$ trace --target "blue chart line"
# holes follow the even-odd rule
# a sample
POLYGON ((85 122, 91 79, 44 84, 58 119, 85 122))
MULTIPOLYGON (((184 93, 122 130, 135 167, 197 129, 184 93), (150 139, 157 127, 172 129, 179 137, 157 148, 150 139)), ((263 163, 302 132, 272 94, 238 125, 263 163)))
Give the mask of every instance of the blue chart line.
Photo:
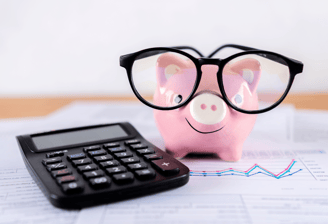
POLYGON ((291 176, 301 171, 303 169, 300 169, 296 171, 291 173, 290 171, 296 162, 294 159, 293 159, 286 169, 285 169, 281 172, 277 174, 275 174, 272 172, 262 167, 255 163, 252 167, 245 171, 243 171, 231 168, 226 169, 217 171, 195 171, 191 170, 190 172, 190 176, 239 176, 250 177, 258 174, 262 174, 279 179, 280 179, 284 177, 291 176), (261 171, 254 173, 250 173, 256 169, 260 169, 261 171))

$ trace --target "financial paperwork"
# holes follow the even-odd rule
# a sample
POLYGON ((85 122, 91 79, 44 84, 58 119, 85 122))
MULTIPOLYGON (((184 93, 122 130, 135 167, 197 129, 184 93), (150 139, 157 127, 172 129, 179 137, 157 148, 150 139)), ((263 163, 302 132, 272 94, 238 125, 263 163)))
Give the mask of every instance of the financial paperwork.
POLYGON ((32 223, 71 224, 75 222, 78 216, 79 212, 59 209, 52 206, 45 197, 33 180, 25 168, 5 168, 1 166, 0 171, 0 223, 17 223, 25 224, 32 223))
POLYGON ((328 133, 328 126, 324 123, 328 116, 325 112, 296 111, 292 106, 281 106, 267 113, 258 115, 257 121, 251 134, 245 143, 242 159, 238 162, 224 162, 212 155, 194 156, 189 156, 180 160, 190 168, 190 183, 180 188, 158 194, 111 204, 88 208, 78 211, 68 211, 55 208, 48 202, 27 172, 21 158, 16 141, 14 137, 17 135, 78 126, 127 121, 133 124, 144 137, 160 148, 164 149, 164 144, 154 122, 152 110, 139 103, 117 103, 99 102, 95 103, 77 102, 44 118, 24 119, 8 119, 0 122, 0 142, 2 147, 1 152, 6 156, 0 157, 0 223, 89 223, 215 223, 325 223, 328 218, 328 165, 328 149, 326 145, 327 140, 322 132, 328 133), (315 132, 317 123, 320 132, 315 132))
POLYGON ((328 217, 328 204, 327 167, 326 162, 328 158, 326 151, 305 149, 293 150, 247 150, 244 154, 242 160, 237 163, 222 162, 214 158, 187 158, 182 160, 191 170, 190 182, 184 187, 159 194, 122 202, 82 210, 77 223, 88 223, 93 216, 92 222, 101 224, 117 222, 124 223, 325 223, 328 217))

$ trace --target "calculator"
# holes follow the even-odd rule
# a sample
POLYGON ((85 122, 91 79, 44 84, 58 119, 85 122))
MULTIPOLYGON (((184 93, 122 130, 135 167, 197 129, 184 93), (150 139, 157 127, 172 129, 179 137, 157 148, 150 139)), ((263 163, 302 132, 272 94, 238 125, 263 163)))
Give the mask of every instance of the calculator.
POLYGON ((154 193, 178 187, 186 184, 189 180, 189 168, 165 152, 144 139, 129 122, 120 123, 106 124, 52 131, 41 133, 18 136, 16 137, 19 144, 21 153, 27 168, 33 178, 48 199, 54 206, 62 208, 81 208, 104 203, 108 203, 154 193))

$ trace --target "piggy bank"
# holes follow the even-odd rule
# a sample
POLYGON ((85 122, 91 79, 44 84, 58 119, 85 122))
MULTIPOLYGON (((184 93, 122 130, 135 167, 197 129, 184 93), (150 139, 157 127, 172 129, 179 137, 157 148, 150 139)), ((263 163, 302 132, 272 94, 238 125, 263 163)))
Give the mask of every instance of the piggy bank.
MULTIPOLYGON (((183 157, 190 153, 213 153, 218 155, 222 160, 231 161, 238 161, 242 155, 243 144, 247 137, 250 133, 256 121, 256 115, 242 113, 235 110, 228 106, 222 98, 217 79, 218 65, 204 65, 201 67, 202 73, 202 77, 199 86, 192 99, 187 105, 174 110, 154 110, 154 115, 157 126, 164 140, 165 144, 166 150, 175 157, 183 157)), ((249 58, 225 66, 225 81, 229 87, 225 90, 228 96, 233 96, 229 100, 242 108, 258 108, 258 98, 256 92, 257 87, 261 74, 260 63, 255 59, 249 58), (243 75, 243 71, 253 71, 250 81, 250 75, 243 75)), ((189 84, 190 77, 197 74, 191 74, 185 75, 184 71, 188 71, 192 62, 184 60, 170 53, 167 53, 160 56, 157 60, 156 70, 157 86, 153 99, 156 104, 161 105, 165 104, 172 95, 184 96, 185 92, 185 86, 189 84), (169 81, 174 79, 174 83, 169 81)))

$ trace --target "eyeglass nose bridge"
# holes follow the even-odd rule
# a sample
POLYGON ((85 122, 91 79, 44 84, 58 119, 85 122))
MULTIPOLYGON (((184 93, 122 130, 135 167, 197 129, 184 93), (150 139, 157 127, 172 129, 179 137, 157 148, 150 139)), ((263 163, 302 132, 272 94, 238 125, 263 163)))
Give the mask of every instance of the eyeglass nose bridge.
POLYGON ((205 65, 218 65, 218 66, 220 65, 222 60, 217 58, 200 58, 199 60, 198 58, 200 66, 205 65))

